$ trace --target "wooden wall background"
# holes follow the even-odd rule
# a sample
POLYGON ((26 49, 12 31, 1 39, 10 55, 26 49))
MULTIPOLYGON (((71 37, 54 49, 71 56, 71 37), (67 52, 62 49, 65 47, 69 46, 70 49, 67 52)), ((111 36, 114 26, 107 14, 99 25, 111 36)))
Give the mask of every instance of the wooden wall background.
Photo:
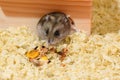
POLYGON ((74 20, 78 20, 76 21, 75 21, 78 26, 81 27, 86 28, 86 30, 90 28, 91 13, 92 1, 93 0, 0 0, 0 7, 1 7, 3 11, 6 16, 19 17, 33 17, 38 18, 45 14, 49 12, 56 11, 60 11, 70 15, 74 20), (88 27, 79 26, 79 24, 86 24, 90 26, 88 27))

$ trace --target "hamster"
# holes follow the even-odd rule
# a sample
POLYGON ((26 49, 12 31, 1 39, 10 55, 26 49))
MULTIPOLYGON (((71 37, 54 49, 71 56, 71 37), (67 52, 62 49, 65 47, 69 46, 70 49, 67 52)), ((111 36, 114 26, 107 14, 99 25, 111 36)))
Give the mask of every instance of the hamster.
POLYGON ((72 27, 75 26, 74 23, 71 18, 66 15, 65 13, 59 12, 52 12, 47 14, 46 14, 42 17, 41 18, 38 23, 37 26, 37 32, 39 37, 44 40, 47 40, 48 44, 52 44, 50 45, 54 44, 53 45, 64 39, 66 36, 76 31, 77 30, 72 27))

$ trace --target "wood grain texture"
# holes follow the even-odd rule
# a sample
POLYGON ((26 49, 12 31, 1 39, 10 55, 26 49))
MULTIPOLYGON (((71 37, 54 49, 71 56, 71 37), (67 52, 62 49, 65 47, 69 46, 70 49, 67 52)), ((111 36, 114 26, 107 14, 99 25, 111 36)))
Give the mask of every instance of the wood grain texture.
POLYGON ((56 0, 0 0, 0 5, 5 13, 6 15, 13 16, 18 16, 33 17, 41 17, 43 14, 54 11, 59 11, 64 12, 72 16, 72 17, 79 18, 90 18, 91 6, 92 6, 91 1, 92 0, 58 0, 60 1, 56 0))
POLYGON ((89 36, 90 32, 91 34, 91 12, 92 4, 92 0, 0 0, 0 6, 7 17, 4 19, 3 20, 1 16, 0 19, 0 27, 2 26, 6 27, 4 26, 13 26, 28 25, 33 27, 31 28, 35 28, 36 25, 40 17, 49 12, 56 11, 64 12, 65 13, 69 15, 70 15, 70 16, 74 21, 76 25, 76 27, 77 27, 81 30, 85 30, 89 36))

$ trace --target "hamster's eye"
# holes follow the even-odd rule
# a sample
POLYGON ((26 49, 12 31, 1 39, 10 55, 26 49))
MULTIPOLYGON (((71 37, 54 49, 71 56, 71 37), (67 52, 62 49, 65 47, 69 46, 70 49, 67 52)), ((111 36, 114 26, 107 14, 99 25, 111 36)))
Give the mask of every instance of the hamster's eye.
POLYGON ((48 35, 49 31, 49 29, 46 30, 46 35, 48 35))
POLYGON ((60 37, 60 33, 57 29, 57 31, 55 31, 54 36, 58 37, 59 35, 60 37))

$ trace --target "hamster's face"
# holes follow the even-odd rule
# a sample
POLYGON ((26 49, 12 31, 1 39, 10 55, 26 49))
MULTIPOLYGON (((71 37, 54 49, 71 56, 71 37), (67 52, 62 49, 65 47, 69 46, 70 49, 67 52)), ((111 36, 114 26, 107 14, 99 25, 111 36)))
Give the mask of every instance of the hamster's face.
POLYGON ((57 43, 66 37, 70 32, 71 27, 69 19, 67 18, 65 14, 61 13, 56 13, 58 12, 54 13, 50 13, 42 17, 38 23, 37 28, 39 37, 42 39, 47 40, 49 44, 56 44, 57 43))

